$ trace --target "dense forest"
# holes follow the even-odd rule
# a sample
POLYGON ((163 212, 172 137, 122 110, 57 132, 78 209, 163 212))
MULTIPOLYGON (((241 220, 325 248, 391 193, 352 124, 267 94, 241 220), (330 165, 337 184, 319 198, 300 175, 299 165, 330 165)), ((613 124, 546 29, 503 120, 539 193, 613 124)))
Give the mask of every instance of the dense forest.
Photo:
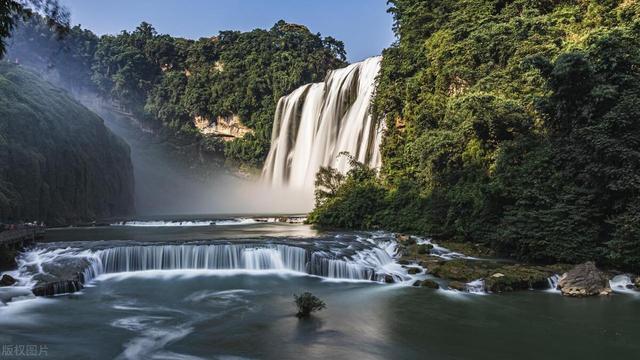
POLYGON ((34 16, 18 25, 8 42, 7 60, 31 66, 48 75, 49 79, 75 92, 94 92, 111 101, 149 127, 167 133, 173 137, 200 143, 202 149, 211 153, 223 153, 231 161, 256 167, 260 166, 268 151, 275 108, 278 99, 305 83, 322 81, 328 70, 345 65, 345 52, 343 43, 332 38, 313 34, 305 27, 280 21, 268 30, 257 29, 249 32, 223 31, 216 36, 194 40, 182 39, 160 34, 149 23, 142 23, 133 31, 99 37, 78 25, 61 34, 50 27, 48 18, 34 16), (196 127, 197 120, 207 125, 230 119, 236 122, 232 125, 246 128, 241 136, 231 137, 209 136, 196 127))
POLYGON ((101 217, 132 215, 134 209, 134 193, 133 172, 127 144, 110 132, 98 116, 74 100, 63 90, 44 81, 36 74, 14 64, 0 63, 0 220, 12 222, 36 220, 44 221, 49 225, 76 223, 94 220, 101 217))
POLYGON ((449 1, 390 0, 390 11, 393 15, 398 42, 386 49, 374 104, 374 114, 387 123, 383 149, 383 166, 379 174, 356 163, 345 178, 326 168, 318 176, 317 206, 310 219, 317 224, 355 228, 378 228, 432 235, 436 238, 487 244, 500 254, 531 262, 578 262, 595 259, 602 265, 640 271, 640 4, 634 1, 516 0, 449 1))

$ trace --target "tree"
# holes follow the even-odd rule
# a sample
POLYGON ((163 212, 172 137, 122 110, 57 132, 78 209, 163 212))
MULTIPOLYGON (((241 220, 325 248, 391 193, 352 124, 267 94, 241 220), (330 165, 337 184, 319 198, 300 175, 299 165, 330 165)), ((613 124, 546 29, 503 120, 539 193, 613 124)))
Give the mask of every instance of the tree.
POLYGON ((10 36, 12 31, 20 19, 24 19, 30 16, 35 12, 41 12, 47 16, 48 23, 50 27, 55 29, 58 33, 62 33, 68 30, 69 26, 69 13, 67 9, 59 4, 59 0, 0 0, 0 58, 5 55, 6 47, 5 39, 10 36))

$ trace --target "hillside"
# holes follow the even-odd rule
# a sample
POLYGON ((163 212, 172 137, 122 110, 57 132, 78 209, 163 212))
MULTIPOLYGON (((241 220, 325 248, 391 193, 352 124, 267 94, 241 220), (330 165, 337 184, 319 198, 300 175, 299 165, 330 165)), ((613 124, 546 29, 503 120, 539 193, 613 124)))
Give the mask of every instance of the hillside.
POLYGON ((267 155, 277 100, 303 84, 322 81, 329 70, 345 65, 344 44, 329 36, 325 37, 312 33, 304 26, 279 21, 270 29, 256 29, 248 32, 226 31, 196 40, 179 38, 157 33, 152 25, 144 22, 133 31, 123 31, 119 34, 98 36, 77 26, 61 37, 49 28, 46 19, 36 16, 17 27, 8 41, 7 60, 20 63, 36 69, 56 83, 70 90, 82 93, 93 92, 114 103, 121 110, 130 114, 147 129, 181 146, 190 145, 197 150, 187 155, 185 160, 196 165, 211 166, 211 162, 198 161, 204 157, 223 157, 235 165, 247 165, 253 168, 260 167, 267 155))
POLYGON ((92 220, 99 217, 130 214, 134 211, 133 196, 133 175, 128 146, 108 130, 99 117, 69 97, 66 92, 42 80, 35 74, 19 66, 2 62, 0 68, 0 217, 3 222, 41 220, 50 225, 92 220))
POLYGON ((386 118, 387 127, 382 148, 383 166, 379 175, 357 166, 339 188, 326 179, 320 183, 332 191, 320 192, 311 220, 322 225, 362 228, 383 228, 429 235, 440 239, 488 244, 501 255, 534 262, 579 262, 592 259, 603 265, 640 270, 640 123, 640 5, 634 1, 534 1, 522 0, 442 1, 390 0, 398 42, 385 52, 374 105, 377 116, 386 118))

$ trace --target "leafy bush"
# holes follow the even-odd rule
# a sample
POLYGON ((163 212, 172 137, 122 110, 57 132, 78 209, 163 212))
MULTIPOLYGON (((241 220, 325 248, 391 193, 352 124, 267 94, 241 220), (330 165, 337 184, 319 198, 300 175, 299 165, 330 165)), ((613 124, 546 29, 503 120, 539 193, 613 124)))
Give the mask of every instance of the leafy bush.
POLYGON ((312 312, 316 312, 322 310, 326 308, 326 304, 321 300, 317 297, 309 292, 305 292, 300 295, 294 294, 294 301, 298 309, 298 311, 296 315, 298 318, 309 317, 312 312))

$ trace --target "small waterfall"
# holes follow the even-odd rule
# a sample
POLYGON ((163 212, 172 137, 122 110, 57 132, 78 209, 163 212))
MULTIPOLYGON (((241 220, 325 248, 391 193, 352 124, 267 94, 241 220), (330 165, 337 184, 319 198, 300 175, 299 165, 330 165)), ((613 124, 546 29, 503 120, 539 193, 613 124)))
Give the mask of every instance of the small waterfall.
POLYGON ((381 57, 374 57, 331 72, 323 83, 305 85, 279 100, 274 121, 271 143, 271 148, 263 169, 263 180, 275 186, 285 186, 312 190, 317 172, 321 166, 332 166, 342 172, 348 171, 348 160, 337 156, 342 152, 347 152, 358 160, 372 167, 379 167, 381 163, 380 148, 383 123, 375 120, 370 113, 370 105, 375 86, 375 80, 380 68, 381 57))
POLYGON ((152 245, 122 246, 96 250, 81 250, 69 248, 49 250, 39 249, 23 254, 21 272, 26 281, 33 286, 34 294, 47 296, 78 291, 101 274, 120 273, 153 270, 205 270, 280 271, 293 272, 333 279, 387 282, 390 276, 395 281, 404 281, 409 279, 406 270, 396 263, 394 259, 396 247, 386 242, 364 241, 358 240, 351 245, 319 249, 314 246, 297 246, 273 243, 152 245))
POLYGON ((473 281, 466 284, 466 289, 469 293, 476 294, 486 294, 485 283, 483 279, 478 279, 473 281))
POLYGON ((560 280, 560 276, 556 274, 553 275, 546 279, 547 280, 549 287, 548 291, 554 292, 560 290, 557 290, 559 281, 560 280))
POLYGON ((638 292, 635 285, 632 280, 630 276, 626 274, 616 275, 609 281, 610 287, 614 292, 630 294, 636 295, 640 295, 640 292, 638 292))

